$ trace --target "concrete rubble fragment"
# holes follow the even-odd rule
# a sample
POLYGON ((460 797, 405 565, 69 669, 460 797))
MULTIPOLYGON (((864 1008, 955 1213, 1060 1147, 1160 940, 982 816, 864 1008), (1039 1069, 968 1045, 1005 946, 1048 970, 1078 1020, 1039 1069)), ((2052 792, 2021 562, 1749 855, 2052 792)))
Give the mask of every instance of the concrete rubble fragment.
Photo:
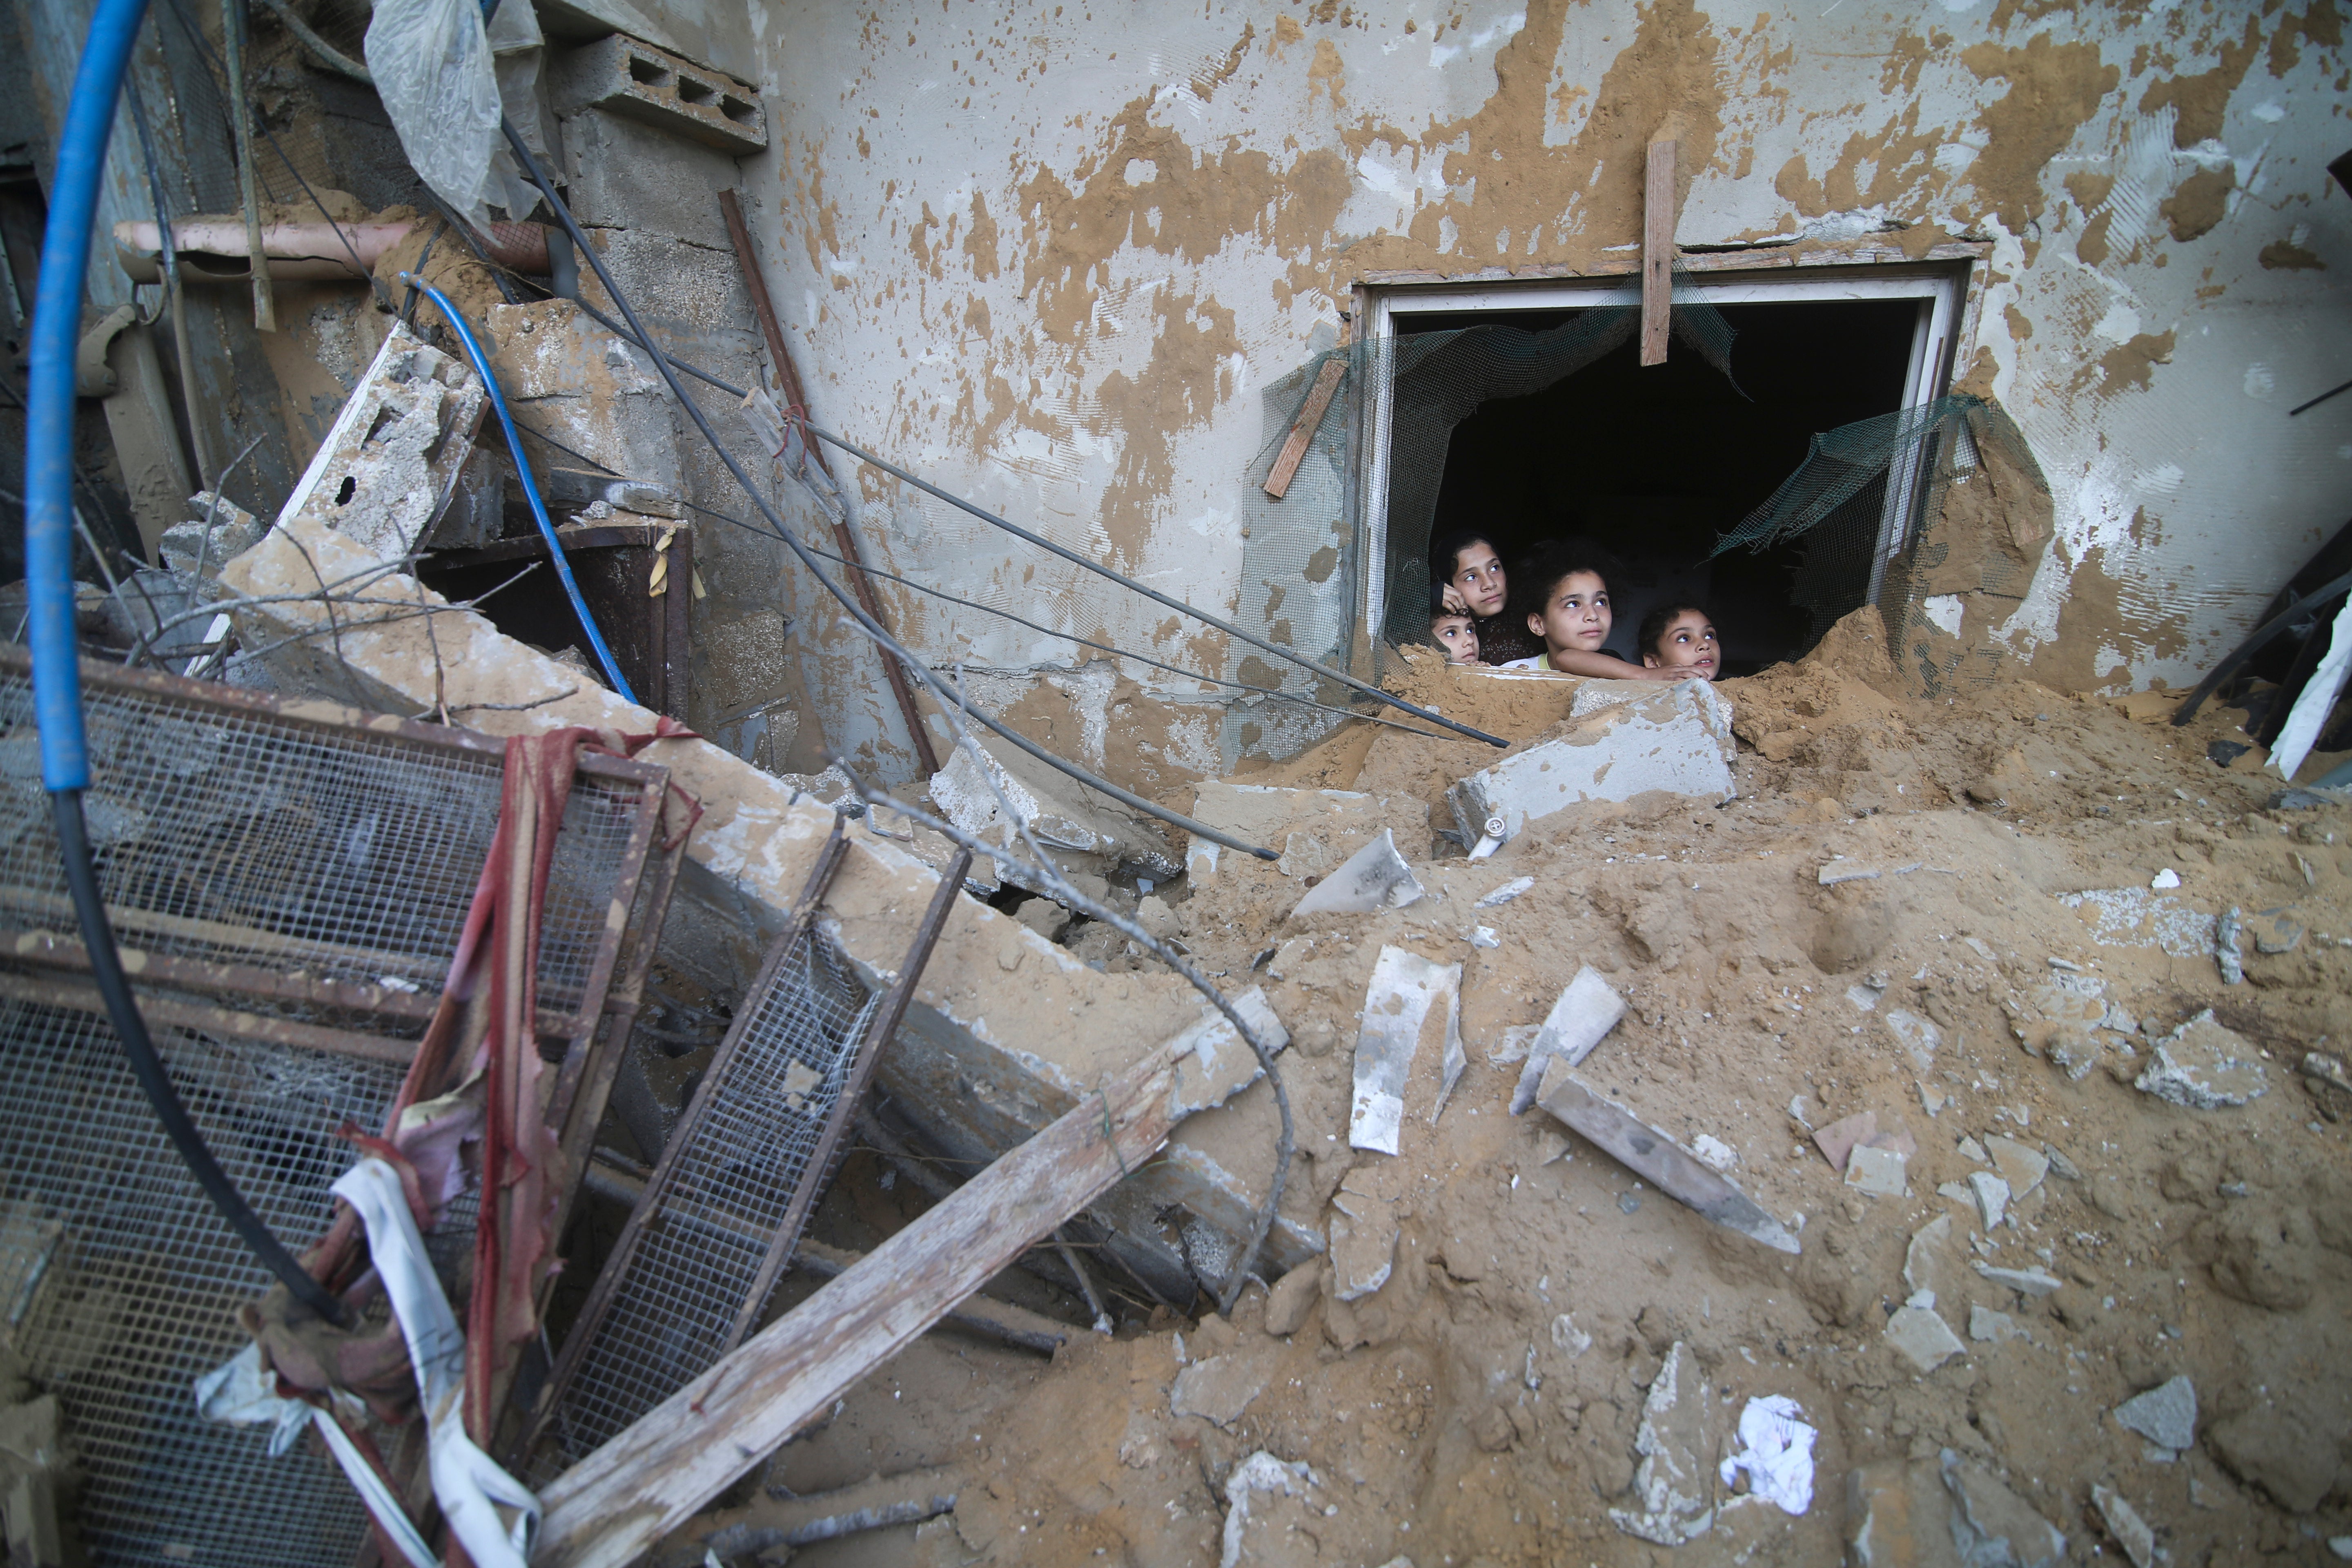
POLYGON ((1596 970, 1583 965, 1556 1000, 1532 1040, 1510 1102, 1511 1114, 1520 1114, 1532 1105, 1546 1068, 1555 1060, 1575 1068, 1618 1025, 1626 1011, 1625 1001, 1596 970))
POLYGON ((1948 1268, 1948 1245, 1952 1228, 1950 1215, 1942 1214, 1914 1234, 1906 1247, 1903 1276, 1904 1283, 1912 1292, 1945 1290, 1953 1283, 1945 1278, 1948 1268))
POLYGON ((1326 1266, 1321 1258, 1294 1268, 1276 1280, 1268 1294, 1262 1325, 1268 1334, 1286 1337, 1303 1328, 1318 1299, 1326 1266))
POLYGON ((1405 908, 1424 897, 1424 890, 1394 843, 1392 830, 1383 827, 1378 835, 1316 884, 1292 910, 1294 917, 1330 914, 1369 913, 1378 910, 1405 908))
POLYGON ((2053 1164, 2048 1156, 2028 1145, 2001 1134, 1990 1134, 1984 1141, 1984 1145, 1995 1166, 2008 1184, 2012 1201, 2023 1198, 2039 1187, 2053 1164))
POLYGON ((1351 1169, 1332 1197, 1333 1214, 1327 1226, 1333 1294, 1339 1302, 1350 1302, 1375 1292, 1386 1284, 1391 1273, 1400 1226, 1393 1203, 1371 1189, 1370 1177, 1351 1169))
POLYGON ((2242 957, 2243 922, 2242 910, 2232 905, 2218 917, 2216 923, 2214 954, 2221 981, 2224 984, 2234 985, 2244 984, 2242 957))
POLYGON ((1493 908, 1507 903, 1532 889, 1536 879, 1529 876, 1521 876, 1503 884, 1475 901, 1476 908, 1493 908))
POLYGON ((333 528, 382 563, 398 563, 424 546, 470 454, 486 403, 485 389, 469 365, 432 347, 404 326, 395 325, 341 410, 278 516, 279 528, 299 517, 333 528))
POLYGON ((1429 1116, 1433 1122, 1465 1064, 1459 1027, 1460 964, 1439 965, 1401 948, 1383 946, 1368 986, 1354 1061, 1354 1089, 1349 1127, 1351 1147, 1397 1154, 1412 1063, 1433 1019, 1442 1030, 1441 1083, 1429 1116))
MULTIPOLYGON (((1341 864, 1365 842, 1385 830, 1405 832, 1407 847, 1426 843, 1428 805, 1415 799, 1351 791, 1297 789, 1236 783, 1229 780, 1204 780, 1195 785, 1191 816, 1205 825, 1274 849, 1282 856, 1276 867, 1285 877, 1298 880, 1321 876, 1341 864)), ((1223 846, 1189 835, 1184 863, 1193 885, 1205 886, 1230 873, 1223 846)))
POLYGON ((1847 1186, 1874 1196, 1901 1197, 1907 1193, 1906 1159, 1898 1151, 1864 1144, 1853 1150, 1849 1157, 1843 1180, 1847 1186))
POLYGON ((1952 1500, 1951 1535, 1966 1568, 2056 1568, 2065 1556, 2065 1537, 1985 1467, 1946 1447, 1939 1456, 1940 1471, 1952 1500))
POLYGON ((1553 739, 1544 741, 1456 784, 1448 796, 1465 843, 1481 837, 1490 816, 1504 819, 1507 837, 1515 837, 1528 825, 1585 800, 1625 801, 1639 794, 1659 790, 1721 802, 1734 794, 1731 763, 1736 753, 1727 705, 1704 682, 1692 679, 1660 691, 1645 683, 1589 682, 1586 690, 1616 683, 1648 688, 1646 694, 1629 693, 1565 722, 1553 739))
POLYGON ((1266 1384, 1267 1373, 1239 1352, 1230 1352, 1200 1359, 1186 1366, 1176 1377, 1171 1393, 1171 1412, 1177 1416, 1201 1416, 1223 1426, 1231 1426, 1266 1384))
MULTIPOLYGON (((1797 1236, 1732 1184, 1659 1130, 1645 1123, 1597 1092, 1562 1064, 1554 1061, 1545 1073, 1536 1103, 1620 1162, 1706 1218, 1775 1249, 1793 1255, 1801 1250, 1797 1236)), ((1641 1202, 1638 1193, 1627 1192, 1619 1198, 1622 1212, 1633 1213, 1641 1202)))
POLYGON ((488 354, 518 425, 536 434, 524 437, 526 454, 537 466, 578 471, 582 458, 614 474, 676 496, 684 490, 679 448, 665 384, 646 357, 563 299, 493 307, 487 311, 488 354))
POLYGON ((2209 1110, 2245 1105, 2266 1092, 2268 1079, 2256 1046, 2218 1022, 2209 1007, 2156 1043, 2151 1063, 2136 1080, 2137 1088, 2158 1098, 2190 1109, 2209 1110))
POLYGON ((164 531, 158 546, 164 567, 173 572, 215 578, 224 563, 258 542, 266 527, 250 513, 209 491, 201 491, 188 498, 191 518, 164 531))
POLYGON ((1959 1568, 1949 1521, 1950 1502, 1935 1465, 1926 1460, 1906 1461, 1899 1458, 1877 1461, 1851 1470, 1846 1478, 1844 1536, 1848 1561, 1855 1568, 1959 1568))
POLYGON ((1932 1069, 1936 1053, 1942 1042, 1941 1031, 1933 1022, 1906 1009, 1893 1008, 1885 1013, 1885 1020, 1890 1031, 1909 1054, 1917 1069, 1923 1073, 1932 1069))
POLYGON ((1633 1508, 1610 1508, 1609 1518, 1622 1531, 1660 1546, 1680 1546, 1707 1532, 1714 1521, 1706 1455, 1710 1451, 1706 1422, 1713 1403, 1705 1375, 1685 1343, 1675 1341, 1647 1392, 1633 1448, 1639 1458, 1634 1478, 1633 1508))
POLYGON ((1989 1232, 2003 1223, 2011 1194, 2009 1184, 1999 1176, 1984 1172, 1970 1173, 1967 1184, 1979 1214, 1983 1228, 1989 1232))
POLYGON ((2109 1534, 2136 1568, 2152 1568, 2158 1556, 2153 1530, 2120 1494, 2105 1485, 2097 1485, 2093 1488, 2093 1500, 2109 1534))
POLYGON ((2024 1332, 2011 1316, 1978 1304, 1971 1304, 1969 1323, 1969 1338, 1976 1342, 1999 1344, 2021 1336, 2024 1332))
MULTIPOLYGON (((1890 1347, 1921 1374, 1931 1372, 1947 1359, 1965 1352, 1965 1346, 1932 1306, 1906 1304, 1889 1316, 1883 1334, 1890 1347)), ((1933 1293, 1921 1292, 1931 1300, 1933 1293)))
POLYGON ((1157 833, 1010 745, 990 745, 974 738, 970 744, 957 744, 942 768, 929 780, 927 793, 942 816, 966 834, 1001 847, 1020 848, 1019 825, 1008 819, 997 802, 1000 792, 1014 815, 1045 845, 1062 869, 1108 877, 1127 865, 1156 877, 1173 876, 1179 866, 1157 833))
POLYGON ((1303 1527, 1310 1527, 1324 1518, 1321 1479, 1305 1463, 1286 1463, 1265 1450, 1256 1450, 1235 1466, 1223 1483, 1228 1510, 1222 1531, 1220 1568, 1244 1568, 1251 1564, 1284 1564, 1312 1560, 1314 1540, 1294 1541, 1303 1527))
POLYGON ((1972 1265, 1978 1274, 1992 1283, 2007 1288, 2025 1296, 2037 1298, 2051 1295, 2063 1287, 2063 1281, 2045 1271, 2032 1268, 2015 1269, 1992 1266, 1979 1260, 1972 1265))
MULTIPOLYGON (((1203 1008, 1203 1016, 1171 1046, 1178 1064, 1172 1102, 1180 1116, 1217 1106, 1264 1077, 1264 1068, 1257 1057, 1228 1019, 1213 1010, 1203 1008)), ((1288 1034, 1257 986, 1229 998, 1232 1005, 1273 1055, 1277 1055, 1288 1045, 1288 1034)))
POLYGON ((2198 1405, 2193 1381, 2182 1373, 2117 1405, 2113 1413, 2117 1423, 2162 1447, 2180 1452, 2194 1445, 2198 1405))
POLYGON ((2211 954, 2216 920, 2180 900, 2146 888, 2088 889, 2059 896, 2059 903, 2084 915, 2093 941, 2102 945, 2159 949, 2169 956, 2198 959, 2211 954))

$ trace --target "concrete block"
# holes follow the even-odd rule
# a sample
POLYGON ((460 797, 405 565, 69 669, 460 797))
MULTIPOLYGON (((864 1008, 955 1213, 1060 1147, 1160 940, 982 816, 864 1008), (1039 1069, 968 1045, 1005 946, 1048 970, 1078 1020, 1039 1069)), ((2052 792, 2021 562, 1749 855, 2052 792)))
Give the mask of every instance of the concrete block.
POLYGON ((684 139, 606 109, 583 108, 566 114, 562 141, 573 180, 570 196, 577 217, 584 226, 636 229, 683 240, 731 256, 731 241, 716 195, 737 184, 740 177, 731 156, 705 144, 684 139))
POLYGON ((2257 1046, 2219 1023, 2209 1007, 2157 1043, 2152 1062, 2138 1078, 2135 1087, 2156 1097, 2187 1108, 2209 1110, 2244 1105, 2266 1093, 2266 1075, 2257 1046))
POLYGON ((1442 1080, 1428 1117, 1433 1122, 1465 1064, 1459 1029, 1460 964, 1439 965, 1402 949, 1383 945, 1368 986, 1355 1054, 1349 1140, 1351 1147, 1397 1154, 1412 1065, 1423 1037, 1434 1026, 1442 1033, 1442 1080))
POLYGON ((1664 791, 1720 803, 1734 794, 1731 766, 1736 750, 1727 708, 1705 681, 1692 680, 1601 706, 1581 718, 1571 716, 1561 732, 1459 783, 1448 794, 1460 829, 1470 840, 1478 837, 1489 817, 1502 817, 1508 837, 1532 823, 1585 800, 1622 801, 1650 791, 1664 791))
POLYGON ((549 70, 552 100, 559 114, 568 118, 583 108, 596 107, 701 142, 738 157, 763 150, 768 141, 766 116, 757 94, 719 73, 696 67, 678 56, 618 33, 554 57, 549 70))
POLYGON ((421 547, 434 521, 446 505, 470 455, 486 401, 484 388, 470 366, 432 347, 396 323, 333 422, 315 456, 278 514, 279 528, 299 518, 332 529, 379 562, 396 562, 421 547))
POLYGON ((1512 1115, 1520 1114, 1534 1103, 1546 1068, 1556 1059, 1571 1068, 1579 1065, 1622 1018, 1625 1011, 1625 1001, 1593 968, 1581 966, 1538 1027, 1509 1103, 1512 1115))
POLYGON ((195 574, 201 560, 204 578, 216 578, 226 562, 258 542, 266 527, 251 514, 223 499, 216 504, 211 491, 202 491, 187 499, 194 516, 164 531, 158 545, 163 566, 173 573, 195 574))
MULTIPOLYGON (((1349 791, 1293 789, 1209 780, 1197 784, 1191 815, 1202 823, 1276 850, 1283 857, 1276 866, 1284 876, 1300 879, 1328 874, 1384 827, 1406 833, 1406 852, 1422 853, 1426 842, 1428 806, 1415 799, 1349 791)), ((1186 848, 1186 871, 1197 886, 1216 877, 1225 853, 1221 846, 1193 838, 1186 848)))
POLYGON ((488 358, 520 423, 572 448, 568 454, 525 436, 525 449, 536 466, 577 468, 582 457, 617 474, 677 493, 683 489, 678 447, 665 385, 646 360, 567 300, 552 300, 526 304, 493 306, 488 313, 488 358))
POLYGON ((1160 834, 1056 771, 997 739, 973 735, 981 754, 957 745, 927 785, 928 795, 944 816, 964 832, 992 844, 1020 848, 1018 823, 1007 818, 997 796, 1000 791, 1016 817, 1029 826, 1062 866, 1105 875, 1123 865, 1133 865, 1156 877, 1173 877, 1179 866, 1160 834))

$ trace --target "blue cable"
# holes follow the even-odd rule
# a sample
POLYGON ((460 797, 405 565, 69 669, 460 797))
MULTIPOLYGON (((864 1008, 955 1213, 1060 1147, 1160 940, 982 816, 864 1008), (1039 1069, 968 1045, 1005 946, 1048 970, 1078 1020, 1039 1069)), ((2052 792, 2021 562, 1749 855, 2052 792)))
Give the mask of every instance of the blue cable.
POLYGON ((501 390, 478 342, 451 301, 437 288, 405 271, 398 274, 399 280, 421 291, 436 304, 464 347, 485 386, 504 431, 520 479, 537 524, 551 552, 553 564, 571 604, 615 693, 634 705, 637 701, 583 597, 538 488, 501 390))
POLYGON ((84 791, 90 780, 79 675, 71 566, 73 533, 71 457, 78 340, 99 187, 122 82, 147 0, 100 0, 86 37, 59 137, 30 341, 26 449, 26 562, 36 703, 45 788, 53 793, 84 791))

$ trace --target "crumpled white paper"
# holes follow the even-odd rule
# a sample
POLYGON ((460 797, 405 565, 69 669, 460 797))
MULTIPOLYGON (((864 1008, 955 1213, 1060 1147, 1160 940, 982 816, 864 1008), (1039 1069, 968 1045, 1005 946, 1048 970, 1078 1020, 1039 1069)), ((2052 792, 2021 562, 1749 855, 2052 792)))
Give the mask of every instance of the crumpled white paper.
POLYGON ((1815 1468, 1812 1451, 1818 1432, 1801 1419, 1803 1413, 1794 1400, 1778 1394, 1751 1398, 1742 1411, 1738 1431, 1740 1451, 1721 1459, 1718 1479, 1728 1487, 1742 1468, 1749 1474, 1750 1496, 1770 1501, 1790 1516, 1801 1516, 1808 1510, 1812 1498, 1815 1468))

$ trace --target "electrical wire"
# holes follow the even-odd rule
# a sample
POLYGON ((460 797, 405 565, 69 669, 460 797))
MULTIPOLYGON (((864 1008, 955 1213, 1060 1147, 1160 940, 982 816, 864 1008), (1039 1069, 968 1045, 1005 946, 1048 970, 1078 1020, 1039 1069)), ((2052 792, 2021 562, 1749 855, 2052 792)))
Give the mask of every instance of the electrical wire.
MULTIPOLYGON (((1240 839, 1114 784, 1055 755, 981 710, 965 703, 960 692, 954 692, 824 573, 815 555, 782 522, 735 455, 721 443, 698 404, 689 397, 665 353, 652 353, 651 357, 675 398, 775 534, 887 656, 893 657, 930 689, 942 706, 952 703, 1004 741, 1045 765, 1134 810, 1220 845, 1269 861, 1280 858, 1275 851, 1240 839)), ((641 342, 652 338, 592 247, 509 118, 502 120, 502 132, 514 153, 641 342)))
POLYGON ((98 191, 129 58, 145 13, 147 0, 99 0, 84 42, 58 142, 30 346, 26 446, 26 556, 36 704, 45 787, 49 794, 63 866, 93 976, 134 1076, 192 1176, 258 1260, 299 1301, 331 1322, 345 1321, 343 1307, 274 1237, 221 1168, 175 1092, 128 984, 101 896, 81 801, 91 781, 73 613, 71 461, 75 360, 98 191))
POLYGON ((439 289, 410 272, 400 272, 398 280, 420 291, 436 305, 468 355, 499 416, 535 521, 551 553, 551 564, 614 691, 625 700, 635 705, 636 700, 583 595, 526 458, 520 436, 496 377, 476 337, 452 302, 439 289))

